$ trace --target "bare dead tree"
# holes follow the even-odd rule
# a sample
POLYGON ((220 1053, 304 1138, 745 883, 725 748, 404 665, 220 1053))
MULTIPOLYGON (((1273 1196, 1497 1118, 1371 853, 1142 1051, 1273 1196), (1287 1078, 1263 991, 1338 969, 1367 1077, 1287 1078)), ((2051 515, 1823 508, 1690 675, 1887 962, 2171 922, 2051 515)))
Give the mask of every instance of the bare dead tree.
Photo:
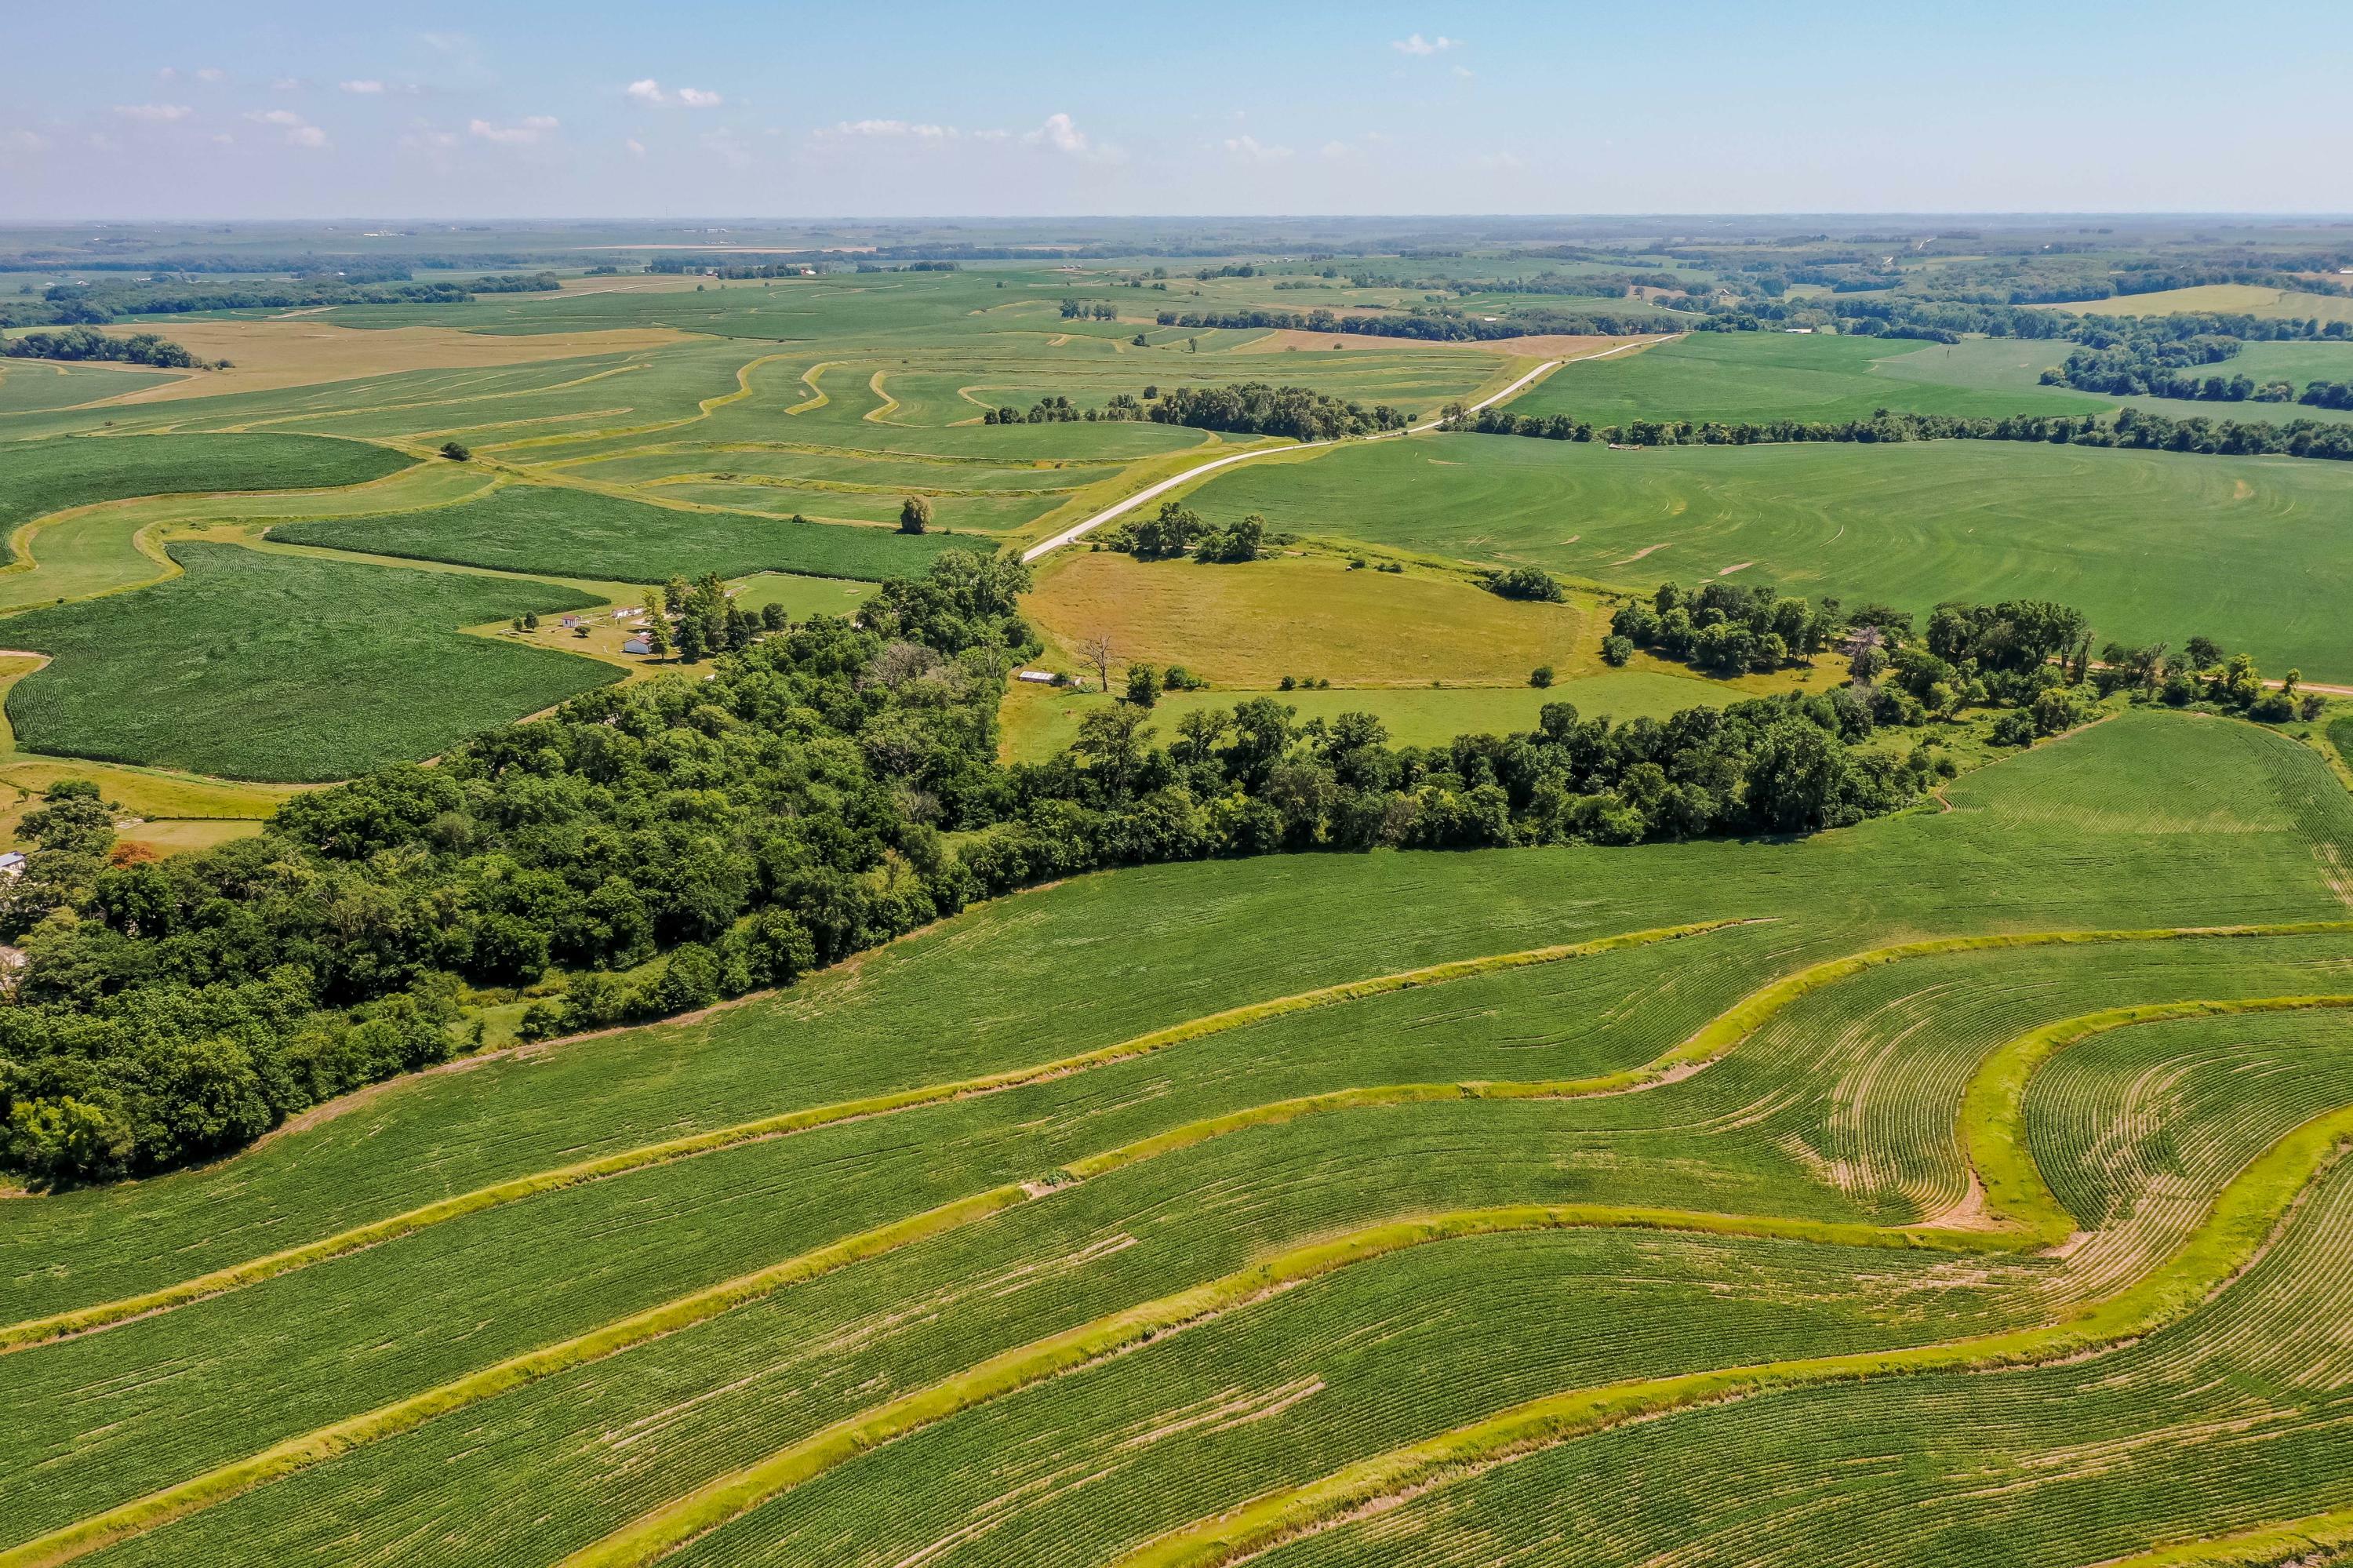
POLYGON ((1101 690, 1110 692, 1109 670, 1116 656, 1115 644, 1107 632, 1096 632, 1082 640, 1079 646, 1082 655, 1097 668, 1101 690))

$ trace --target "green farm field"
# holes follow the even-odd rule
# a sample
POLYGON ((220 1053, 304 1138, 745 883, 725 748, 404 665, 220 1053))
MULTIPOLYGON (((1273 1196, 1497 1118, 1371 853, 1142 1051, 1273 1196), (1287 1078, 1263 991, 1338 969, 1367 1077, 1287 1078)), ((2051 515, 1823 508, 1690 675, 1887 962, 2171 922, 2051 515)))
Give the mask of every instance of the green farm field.
POLYGON ((960 543, 949 533, 904 535, 892 529, 756 519, 733 514, 660 506, 569 486, 507 484, 477 500, 448 507, 278 527, 270 535, 282 542, 510 570, 648 583, 714 572, 728 578, 765 571, 871 579, 920 573, 928 558, 960 543))
MULTIPOLYGON (((1947 380, 1947 366, 1957 350, 1966 367, 1972 343, 1947 348, 1914 340, 1813 334, 1697 332, 1635 352, 1565 366, 1512 404, 1513 411, 1532 416, 1567 414, 1598 426, 1639 419, 1729 422, 1788 419, 1831 422, 1870 418, 1876 410, 1975 417, 2032 413, 2084 413, 2112 406, 2113 401, 2063 389, 2038 387, 2030 375, 2018 384, 1986 384, 1967 376, 1947 380)), ((2052 362, 2049 344, 2037 344, 2044 356, 2035 367, 2052 362)))
POLYGON ((2353 586, 2353 475, 2342 463, 2195 456, 2002 442, 1660 448, 1639 451, 1511 437, 1451 435, 1336 450, 1307 461, 1243 467, 1206 482, 1190 503, 1215 522, 1259 512, 1275 527, 1485 563, 1530 563, 1584 577, 1638 586, 1732 575, 1772 580, 1794 592, 1887 601, 1922 612, 1946 599, 2052 598, 2082 608, 2102 638, 2145 643, 2204 635, 2253 652, 2266 668, 2301 667, 2314 680, 2353 680, 2353 648, 2341 634, 2341 608, 2353 586))
POLYGON ((1258 858, 1091 875, 985 906, 783 996, 400 1081, 209 1170, 10 1204, 0 1255, 0 1404, 23 1460, 0 1479, 0 1562, 549 1563, 1214 1563, 1240 1549, 1315 1563, 1452 1565, 1513 1551, 1561 1561, 2092 1563, 2348 1506, 2347 1351, 2334 1330, 2353 1189, 2333 1152, 2353 1128, 2353 916, 2339 891, 2353 802, 2310 749, 2240 722, 2137 711, 1964 778, 1937 807, 1793 842, 1258 858), (1564 1507, 1591 1546, 1558 1552, 1564 1507))
POLYGON ((459 630, 522 614, 586 608, 594 599, 555 585, 453 573, 415 572, 190 541, 170 547, 184 574, 135 591, 24 613, 5 622, 11 643, 52 656, 48 666, 16 683, 6 705, 19 745, 39 751, 252 779, 301 781, 344 778, 385 763, 430 756, 452 742, 619 677, 609 664, 464 635, 459 630))

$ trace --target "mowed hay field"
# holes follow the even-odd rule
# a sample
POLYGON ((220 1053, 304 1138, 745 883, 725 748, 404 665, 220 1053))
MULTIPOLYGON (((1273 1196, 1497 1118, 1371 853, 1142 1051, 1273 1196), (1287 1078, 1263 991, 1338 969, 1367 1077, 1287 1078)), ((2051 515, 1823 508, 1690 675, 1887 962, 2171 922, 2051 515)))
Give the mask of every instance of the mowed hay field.
POLYGON ((1082 645, 1100 634, 1113 638, 1118 671, 1130 660, 1179 664, 1222 686, 1269 687, 1287 675, 1349 685, 1522 684, 1537 665, 1551 664, 1561 675, 1599 666, 1599 625, 1587 608, 1505 600, 1454 573, 1421 567, 1398 574, 1350 568, 1346 560, 1328 556, 1280 556, 1240 565, 1209 565, 1187 559, 1145 563, 1124 554, 1081 548, 1046 561, 1023 609, 1059 657, 1060 668, 1092 672, 1082 645))
POLYGON ((590 597, 555 585, 458 573, 412 571, 256 551, 231 545, 186 542, 170 547, 184 574, 143 589, 24 613, 0 623, 10 644, 51 655, 51 663, 16 683, 6 705, 19 745, 54 754, 164 767, 239 779, 303 781, 344 778, 390 762, 427 757, 480 729, 505 723, 612 680, 621 672, 596 661, 464 635, 459 628, 589 605, 590 597))
POLYGON ((662 506, 568 486, 509 484, 459 505, 276 527, 271 536, 284 542, 509 570, 651 583, 715 572, 726 577, 769 570, 872 580, 920 573, 930 557, 959 544, 953 534, 909 535, 890 528, 800 523, 701 509, 662 506))
POLYGON ((2353 805, 2312 751, 2242 723, 2139 711, 1968 776, 1934 810, 1789 842, 1263 858, 1088 876, 985 906, 777 998, 413 1078, 210 1170, 13 1204, 0 1233, 0 1321, 120 1301, 294 1246, 322 1245, 111 1327, 0 1354, 0 1405, 19 1461, 0 1477, 0 1530, 19 1561, 271 1563, 992 1564, 1208 1563, 1277 1546, 1282 1559, 1392 1565, 1534 1561, 2091 1563, 2347 1505, 2348 1359, 2337 1332, 2353 1183, 2329 1159, 2353 1105, 2353 914, 2333 887, 2353 805), (448 1198, 390 1232, 351 1229, 448 1198))
POLYGON ((2180 313, 2239 313, 2277 319, 2353 320, 2353 298, 2244 284, 2213 284, 2147 293, 2118 295, 2111 298, 2047 307, 2076 313, 2108 315, 2161 315, 2180 313))
POLYGON ((1345 447, 1308 461, 1240 468, 1204 482, 1190 503, 1215 523, 1261 512, 1273 527, 1490 563, 1530 563, 1588 578, 1635 585, 1733 575, 1773 580, 1792 591, 1889 602, 1921 612, 1946 599, 2052 599, 2082 608, 2103 640, 2175 644, 2196 633, 2252 652, 2267 669, 2298 667, 2316 680, 2353 680, 2353 643, 2342 635, 2343 607, 2353 589, 2353 475, 2344 464, 2288 459, 2238 459, 2002 442, 1662 448, 1635 451, 1512 437, 1454 435, 1345 447))

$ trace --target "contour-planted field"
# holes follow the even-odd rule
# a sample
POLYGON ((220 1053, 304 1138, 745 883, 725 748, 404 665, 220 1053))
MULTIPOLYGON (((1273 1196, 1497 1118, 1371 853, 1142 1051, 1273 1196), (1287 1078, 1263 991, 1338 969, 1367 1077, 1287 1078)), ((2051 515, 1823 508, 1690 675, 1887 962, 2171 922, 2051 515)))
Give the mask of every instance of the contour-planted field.
POLYGON ((1974 441, 1608 450, 1602 444, 1467 435, 1351 446, 1309 461, 1242 467, 1208 481, 1191 503, 1214 523, 1261 512, 1273 527, 1343 536, 1480 562, 1528 562, 1599 580, 1638 584, 1730 576, 1768 578, 1798 592, 1882 600, 1922 611, 1945 599, 2052 599, 2082 608, 2103 638, 2146 643, 2203 635, 2251 651, 2265 667, 2300 666, 2314 679, 2353 679, 2353 649, 2337 630, 2352 582, 2353 476, 2345 464, 1974 441))
POLYGON ((565 486, 505 485, 480 499, 456 505, 394 514, 307 523, 276 528, 272 536, 285 542, 495 568, 622 581, 656 582, 713 572, 728 577, 769 570, 869 580, 919 573, 932 556, 958 545, 953 535, 906 535, 891 529, 769 520, 727 513, 655 505, 565 486))
POLYGON ((1314 1563, 2026 1561, 2078 1564, 2347 1506, 2346 1355, 2334 1319, 2353 1189, 2332 1161, 2353 1126, 2353 914, 2337 890, 2353 805, 2315 754, 2249 725, 2137 712, 1971 776, 1937 809, 1792 842, 1250 859, 1091 876, 986 906, 778 998, 406 1081, 207 1171, 13 1204, 0 1235, 0 1409, 21 1458, 0 1480, 0 1562, 571 1563, 1223 1563, 1260 1551, 1314 1563))
POLYGON ((54 753, 255 779, 311 780, 343 778, 393 761, 422 758, 478 730, 512 720, 620 675, 610 664, 465 635, 459 629, 595 602, 569 588, 464 574, 377 567, 192 541, 171 548, 184 574, 145 588, 25 613, 5 622, 12 644, 52 655, 51 663, 13 687, 6 711, 21 745, 54 753))
POLYGON ((288 490, 347 485, 380 479, 411 465, 411 459, 379 447, 301 436, 254 434, 227 436, 152 436, 136 439, 48 440, 0 448, 0 530, 9 530, 58 510, 140 496, 214 492, 288 490))

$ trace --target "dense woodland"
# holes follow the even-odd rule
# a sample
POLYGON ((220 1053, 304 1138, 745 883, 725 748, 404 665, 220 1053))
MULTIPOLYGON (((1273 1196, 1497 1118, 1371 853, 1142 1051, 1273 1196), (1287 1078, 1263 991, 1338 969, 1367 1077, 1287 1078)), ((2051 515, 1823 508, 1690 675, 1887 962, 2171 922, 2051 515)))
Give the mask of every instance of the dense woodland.
MULTIPOLYGON (((61 786, 25 822, 30 861, 0 902, 0 928, 27 957, 0 1018, 0 1165, 38 1183, 82 1182, 164 1168, 231 1151, 310 1104, 468 1049, 480 988, 526 988, 530 1037, 672 1013, 793 979, 987 896, 1100 865, 1300 850, 1472 846, 1813 831, 1903 806, 1936 774, 1930 753, 1854 749, 1877 720, 1850 701, 1798 695, 1614 726, 1556 703, 1529 735, 1465 736, 1442 748, 1394 747, 1366 715, 1304 724, 1269 698, 1183 716, 1160 745, 1145 698, 1091 714, 1076 747, 1042 767, 996 762, 996 708, 1013 662, 1035 647, 1013 604, 1028 576, 1016 562, 950 551, 923 578, 889 583, 852 622, 820 616, 668 680, 591 692, 546 718, 484 734, 428 768, 403 765, 290 801, 262 836, 161 862, 112 853, 112 813, 89 787, 61 786)), ((681 623, 710 610, 691 590, 672 597, 681 623)))
POLYGON ((126 363, 169 368, 204 368, 225 367, 195 357, 185 347, 147 332, 117 338, 84 326, 56 332, 30 332, 0 344, 0 355, 62 361, 97 361, 126 363))

